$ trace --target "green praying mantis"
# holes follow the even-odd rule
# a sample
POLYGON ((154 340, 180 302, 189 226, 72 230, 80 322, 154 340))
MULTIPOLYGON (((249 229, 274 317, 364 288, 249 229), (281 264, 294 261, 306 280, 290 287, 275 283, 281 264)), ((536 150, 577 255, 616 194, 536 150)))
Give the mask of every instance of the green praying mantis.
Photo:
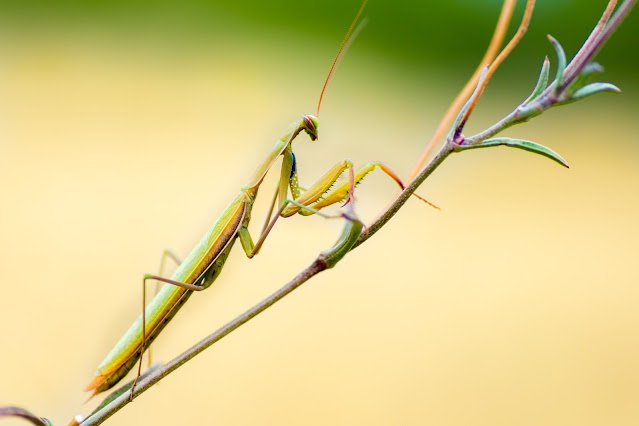
MULTIPOLYGON (((305 115, 291 124, 271 149, 268 154, 217 221, 179 266, 170 278, 146 274, 143 279, 143 295, 147 280, 152 280, 169 283, 161 289, 147 306, 144 295, 142 314, 133 324, 98 367, 96 374, 85 390, 92 391, 94 395, 112 388, 132 369, 139 359, 138 378, 141 370, 142 355, 191 295, 195 291, 201 291, 209 287, 219 275, 235 242, 239 238, 243 250, 250 259, 258 253, 266 237, 279 217, 288 217, 298 213, 305 215, 315 214, 325 207, 345 200, 352 210, 354 186, 377 167, 382 170, 403 188, 403 183, 395 173, 379 162, 370 162, 355 171, 350 160, 341 160, 313 185, 303 192, 298 184, 297 169, 291 142, 301 133, 305 131, 313 142, 318 139, 318 116, 324 92, 366 2, 365 0, 351 25, 334 61, 322 90, 315 115, 305 115), (266 175, 280 157, 283 157, 280 174, 280 180, 264 227, 255 244, 248 230, 252 208, 260 186, 266 175), (277 199, 279 208, 272 221, 270 219, 277 199), (349 178, 338 180, 348 168, 349 178), (290 188, 291 198, 286 197, 290 188)), ((341 214, 350 221, 358 222, 353 214, 341 214)))

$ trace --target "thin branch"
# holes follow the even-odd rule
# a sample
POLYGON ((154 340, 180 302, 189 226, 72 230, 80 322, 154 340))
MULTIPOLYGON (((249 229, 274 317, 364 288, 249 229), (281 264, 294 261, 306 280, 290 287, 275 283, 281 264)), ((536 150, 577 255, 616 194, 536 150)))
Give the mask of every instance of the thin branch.
MULTIPOLYGON (((584 61, 580 56, 580 52, 587 52, 593 49, 592 48, 593 44, 597 42, 597 39, 605 28, 617 3, 617 0, 610 0, 599 21, 577 54, 569 66, 565 69, 566 76, 566 80, 572 81, 574 78, 574 69, 579 68, 584 61)), ((568 84, 564 83, 561 88, 566 88, 568 84)))
MULTIPOLYGON (((134 399, 172 372, 206 349, 244 324, 289 294, 311 278, 327 268, 326 260, 321 254, 315 261, 288 283, 275 292, 216 331, 156 371, 139 380, 132 395, 134 399)), ((129 392, 125 392, 102 409, 82 422, 82 426, 92 426, 99 425, 130 402, 130 396, 129 392)))
POLYGON ((48 419, 39 417, 27 410, 21 407, 13 406, 5 406, 0 408, 0 418, 19 418, 29 422, 36 426, 52 426, 51 422, 48 419))
POLYGON ((421 171, 400 194, 386 211, 373 223, 366 227, 355 244, 352 249, 356 248, 367 240, 384 226, 399 210, 406 202, 414 192, 425 180, 454 150, 454 146, 447 142, 440 150, 421 171))
MULTIPOLYGON (((424 169, 408 186, 388 209, 382 215, 366 228, 353 249, 359 246, 373 235, 391 219, 409 198, 411 193, 419 186, 450 153, 454 152, 455 148, 453 141, 448 141, 424 169)), ((590 60, 601 47, 628 14, 637 0, 625 0, 608 23, 597 40, 589 45, 588 50, 583 52, 583 56, 590 60)), ((464 140, 469 143, 476 143, 487 139, 508 127, 531 118, 533 115, 526 117, 521 117, 517 109, 510 114, 484 131, 464 140)), ((549 95, 552 91, 552 84, 539 97, 537 108, 534 115, 539 115, 543 110, 550 107, 549 95)), ((583 61, 579 67, 574 67, 577 76, 589 61, 583 61)), ((576 56, 571 63, 577 60, 576 56)), ((609 4, 606 10, 610 8, 609 4)))
POLYGON ((428 144, 420 156, 416 164, 406 180, 408 182, 412 181, 422 169, 437 143, 441 139, 459 111, 476 86, 484 66, 492 62, 495 58, 504 40, 514 9, 517 0, 505 0, 491 40, 485 54, 474 73, 449 107, 428 144))
MULTIPOLYGON (((576 78, 583 67, 595 56, 612 34, 620 25, 638 0, 625 0, 619 7, 603 29, 595 28, 595 31, 600 30, 595 39, 589 45, 586 50, 583 46, 567 68, 563 86, 567 86, 576 78)), ((610 8, 609 4, 606 10, 610 8)))
MULTIPOLYGON (((567 77, 568 72, 564 73, 563 83, 557 92, 557 81, 551 84, 533 101, 525 105, 521 105, 496 123, 475 135, 465 138, 464 143, 471 145, 478 143, 514 125, 528 120, 555 105, 562 104, 557 93, 562 93, 579 74, 613 33, 617 29, 638 0, 625 0, 607 23, 603 29, 596 27, 594 31, 600 31, 594 41, 588 45, 588 50, 581 49, 566 68, 571 70, 572 77, 567 77)), ((609 4, 606 10, 610 8, 609 4)))
POLYGON ((459 128, 460 132, 464 128, 465 124, 473 111, 479 98, 492 76, 499 66, 509 55, 526 33, 529 24, 534 10, 535 0, 528 0, 522 21, 516 33, 510 41, 500 53, 495 60, 489 67, 485 78, 477 89, 477 95, 462 117, 459 128))
MULTIPOLYGON (((331 266, 327 264, 326 252, 323 252, 314 262, 291 281, 265 299, 230 322, 164 366, 140 380, 133 394, 135 398, 166 376, 207 348, 244 324, 289 294, 309 279, 331 266)), ((367 240, 386 224, 399 210, 421 183, 451 154, 457 150, 456 141, 447 140, 440 150, 386 211, 360 235, 356 243, 347 246, 353 249, 367 240)), ((580 51, 579 58, 588 58, 579 65, 574 65, 574 73, 578 74, 623 20, 637 0, 625 0, 600 33, 585 50, 580 51)), ((120 409, 129 403, 129 394, 125 392, 122 395, 83 422, 85 426, 98 425, 120 409)), ((483 140, 513 124, 523 121, 522 117, 517 115, 517 109, 499 122, 482 132, 470 138, 465 138, 464 143, 473 143, 483 140)), ((537 115, 554 103, 550 97, 562 92, 552 89, 552 85, 528 105, 536 103, 535 107, 541 110, 530 110, 537 115)), ((341 251, 334 261, 338 262, 345 253, 341 251)), ((562 103, 555 99, 555 104, 562 103)))

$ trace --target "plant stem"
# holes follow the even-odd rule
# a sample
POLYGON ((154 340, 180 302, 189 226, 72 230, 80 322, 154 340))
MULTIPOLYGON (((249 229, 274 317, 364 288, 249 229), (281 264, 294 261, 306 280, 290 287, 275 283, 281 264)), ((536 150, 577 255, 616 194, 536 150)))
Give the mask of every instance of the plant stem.
POLYGON ((411 182, 384 213, 363 231, 358 240, 354 245, 351 250, 359 246, 371 237, 385 225, 399 210, 406 202, 415 191, 425 180, 450 154, 454 152, 454 145, 447 141, 440 150, 411 182))
MULTIPOLYGON (((288 283, 186 351, 158 370, 139 380, 133 394, 134 399, 169 374, 213 344, 232 332, 286 296, 314 276, 328 268, 326 258, 321 253, 316 260, 288 283)), ((414 192, 455 149, 457 141, 447 140, 440 150, 409 184, 388 209, 361 234, 351 250, 363 243, 383 227, 400 209, 414 192)), ((551 84, 544 92, 531 102, 517 108, 497 123, 474 136, 464 139, 464 143, 469 144, 483 141, 508 127, 536 116, 559 101, 551 84)), ((588 39, 593 41, 585 44, 572 61, 563 83, 569 84, 568 78, 574 79, 621 23, 637 0, 625 0, 605 26, 598 26, 594 29, 601 32, 588 39)), ((121 396, 85 420, 82 426, 92 426, 100 424, 130 402, 129 393, 125 392, 121 396)))
POLYGON ((516 0, 504 0, 501 12, 491 40, 484 56, 479 63, 479 65, 471 77, 450 106, 437 127, 433 135, 408 176, 406 181, 409 182, 413 180, 425 165, 433 150, 455 118, 460 109, 464 104, 473 91, 485 66, 493 62, 503 42, 516 4, 516 0))
MULTIPOLYGON (((321 254, 315 261, 288 283, 263 300, 205 338, 150 375, 139 380, 133 393, 134 399, 169 374, 212 345, 256 316, 289 294, 318 273, 328 269, 324 258, 321 254)), ((82 426, 93 426, 98 425, 125 406, 130 402, 130 394, 126 392, 99 411, 82 422, 82 426)))
POLYGON ((463 143, 469 145, 480 142, 514 125, 528 120, 540 114, 547 109, 561 103, 560 94, 567 88, 594 56, 612 34, 619 26, 637 0, 625 0, 606 25, 597 26, 582 48, 567 67, 564 77, 558 92, 554 91, 558 82, 551 83, 537 98, 527 104, 521 105, 499 121, 478 134, 465 138, 463 143))
MULTIPOLYGON (((328 267, 324 256, 320 254, 316 260, 289 282, 263 300, 196 344, 156 371, 139 380, 133 393, 133 400, 163 378, 197 355, 289 294, 311 278, 324 270, 328 267)), ((442 163, 447 156, 454 152, 452 144, 446 143, 439 152, 401 194, 382 216, 362 233, 353 248, 361 244, 374 234, 397 213, 401 207, 422 182, 442 163)), ((97 412, 82 422, 82 426, 97 426, 132 401, 129 392, 125 393, 97 412)))
MULTIPOLYGON (((636 2, 638 0, 625 0, 615 12, 611 19, 604 24, 603 21, 609 12, 607 7, 602 18, 587 41, 575 56, 566 70, 566 74, 564 80, 560 89, 564 89, 576 78, 583 67, 595 56, 612 34, 620 25, 636 2)), ((614 3, 610 2, 609 6, 614 3)))

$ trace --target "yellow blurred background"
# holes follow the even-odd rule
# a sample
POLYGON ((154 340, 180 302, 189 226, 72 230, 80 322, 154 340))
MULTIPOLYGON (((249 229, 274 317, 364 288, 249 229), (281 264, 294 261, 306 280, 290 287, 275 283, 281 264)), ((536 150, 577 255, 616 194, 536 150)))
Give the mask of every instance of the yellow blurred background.
MULTIPOLYGON (((568 170, 529 153, 503 148, 454 155, 417 191, 443 209, 439 212, 413 199, 380 233, 341 262, 177 371, 110 419, 108 424, 332 425, 636 425, 639 421, 639 274, 637 270, 639 151, 637 62, 627 51, 638 37, 632 15, 600 56, 608 71, 603 78, 621 86, 623 95, 605 94, 552 111, 505 134, 539 142, 560 152, 572 167, 568 170)), ((79 2, 65 1, 67 8, 48 18, 36 5, 32 10, 6 8, 0 33, 0 260, 3 280, 0 315, 0 404, 18 404, 61 424, 97 405, 82 392, 100 361, 140 312, 140 282, 144 273, 156 273, 162 249, 171 248, 183 258, 227 205, 289 123, 305 113, 313 113, 328 68, 358 5, 333 2, 291 8, 288 2, 249 4, 239 9, 223 3, 201 10, 140 2, 137 9, 120 1, 98 20, 96 10, 71 12, 79 2), (209 15, 219 26, 201 30, 209 15)), ((303 136, 294 143, 302 186, 310 184, 335 162, 346 157, 358 164, 378 159, 406 177, 448 105, 484 52, 462 50, 487 42, 501 2, 489 2, 479 11, 468 1, 457 0, 423 13, 423 26, 395 25, 392 43, 381 32, 386 18, 413 23, 408 2, 400 2, 398 15, 385 15, 382 5, 371 4, 369 25, 351 48, 328 88, 320 118, 320 140, 312 144, 303 136), (445 27, 459 30, 454 38, 441 31, 445 27), (426 46, 410 53, 410 41, 426 46), (463 54, 450 55, 456 41, 463 54)), ((259 256, 249 261, 236 246, 221 277, 209 290, 194 296, 154 345, 154 359, 167 361, 289 280, 335 240, 342 224, 317 217, 296 217, 279 222, 259 256)), ((572 55, 606 3, 589 1, 585 12, 567 0, 552 7, 542 1, 528 37, 490 84, 466 132, 479 131, 510 111, 533 87, 543 56, 553 54, 544 33, 568 36, 567 51, 572 55)), ((357 188, 358 213, 369 223, 397 194, 392 181, 375 173, 357 188)), ((256 236, 272 189, 264 189, 254 211, 256 236)), ((276 173, 263 186, 273 188, 276 173)))

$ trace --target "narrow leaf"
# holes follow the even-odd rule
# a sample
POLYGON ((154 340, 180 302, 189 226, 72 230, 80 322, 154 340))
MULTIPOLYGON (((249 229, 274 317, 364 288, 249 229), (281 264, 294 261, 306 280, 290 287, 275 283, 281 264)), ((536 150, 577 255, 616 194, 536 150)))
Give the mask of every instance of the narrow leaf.
POLYGON ((565 89, 563 95, 562 93, 563 102, 569 101, 575 89, 584 86, 589 83, 592 82, 593 78, 596 74, 600 74, 604 72, 604 67, 597 62, 591 62, 586 64, 579 74, 565 89))
POLYGON ((605 70, 603 66, 597 62, 591 62, 585 65, 580 73, 580 77, 588 77, 595 74, 600 74, 604 72, 605 70))
POLYGON ((549 77, 550 62, 547 56, 546 56, 542 65, 542 67, 535 87, 530 95, 523 103, 525 105, 539 96, 547 86, 549 77))
POLYGON ((600 92, 606 92, 604 91, 620 93, 621 91, 618 87, 613 84, 609 83, 601 82, 595 82, 582 87, 574 91, 570 100, 572 101, 576 101, 600 92))
POLYGON ((455 120, 447 137, 448 140, 452 139, 465 113, 468 109, 472 103, 485 77, 488 70, 488 66, 485 66, 483 69, 477 84, 473 92, 469 98, 463 106, 459 112, 455 120))
POLYGON ((555 38, 548 34, 548 38, 552 44, 555 49, 558 59, 557 71, 555 79, 555 94, 561 86, 563 82, 563 77, 566 66, 566 57, 564 49, 561 45, 555 38))
POLYGON ((485 148, 499 146, 506 146, 520 149, 538 154, 546 157, 554 161, 567 168, 569 167, 565 160, 558 154, 552 150, 544 146, 531 141, 503 137, 501 138, 492 138, 476 144, 470 145, 463 145, 459 147, 463 150, 478 148, 485 148))

